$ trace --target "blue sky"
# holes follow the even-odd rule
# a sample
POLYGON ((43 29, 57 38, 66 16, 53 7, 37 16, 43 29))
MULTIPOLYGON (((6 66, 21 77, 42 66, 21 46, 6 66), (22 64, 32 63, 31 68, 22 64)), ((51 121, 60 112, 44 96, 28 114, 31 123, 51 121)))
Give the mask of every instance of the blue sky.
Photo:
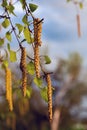
MULTIPOLYGON (((84 8, 81 10, 79 10, 81 21, 81 29, 82 35, 80 39, 77 34, 77 29, 76 16, 77 12, 76 8, 73 4, 72 2, 68 3, 67 4, 66 0, 34 0, 30 1, 28 0, 29 2, 34 3, 40 6, 38 8, 34 13, 34 15, 41 18, 44 18, 43 29, 42 37, 43 45, 49 48, 49 54, 53 60, 53 64, 55 63, 56 65, 56 58, 61 58, 59 57, 66 58, 67 58, 68 54, 72 52, 76 52, 76 51, 80 53, 84 60, 84 65, 87 65, 87 55, 86 57, 87 51, 87 0, 84 0, 84 8)), ((17 3, 16 6, 16 13, 22 16, 23 14, 23 12, 20 7, 19 3, 17 3)), ((19 21, 21 20, 19 19, 18 19, 19 21)))

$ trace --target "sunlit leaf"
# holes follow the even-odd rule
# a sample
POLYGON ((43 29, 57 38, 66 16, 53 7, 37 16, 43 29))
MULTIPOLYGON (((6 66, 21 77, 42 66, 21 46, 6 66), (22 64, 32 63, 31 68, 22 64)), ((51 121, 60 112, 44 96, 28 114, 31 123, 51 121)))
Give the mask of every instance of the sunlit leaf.
POLYGON ((29 29, 26 27, 25 27, 23 32, 24 34, 24 36, 26 40, 30 45, 31 42, 31 35, 29 29))
POLYGON ((35 76, 34 81, 34 83, 39 87, 41 87, 43 82, 41 78, 36 78, 35 76))
POLYGON ((7 19, 6 19, 2 22, 2 26, 5 28, 7 28, 10 24, 9 20, 7 19))
POLYGON ((8 42, 7 46, 9 52, 10 50, 10 44, 8 42))
POLYGON ((32 61, 28 63, 27 66, 27 70, 29 74, 33 75, 35 73, 35 69, 34 64, 32 61))
POLYGON ((16 24, 17 27, 19 31, 19 34, 22 32, 24 27, 20 24, 16 24))
POLYGON ((67 2, 70 2, 72 0, 67 0, 67 2))
POLYGON ((2 68, 4 68, 8 67, 8 61, 6 60, 4 60, 2 66, 2 68))
POLYGON ((4 43, 4 39, 2 38, 0 38, 0 45, 1 47, 4 43))
POLYGON ((10 4, 7 6, 7 10, 10 11, 8 12, 16 16, 15 12, 14 14, 14 9, 15 9, 13 5, 11 4, 10 4))
POLYGON ((29 99, 31 96, 32 92, 32 88, 30 86, 26 91, 26 95, 29 99))
POLYGON ((45 64, 50 64, 51 63, 51 59, 46 55, 44 56, 45 60, 45 64))
POLYGON ((6 36, 7 40, 11 42, 12 39, 11 34, 9 31, 6 33, 6 36))
POLYGON ((20 0, 21 4, 22 4, 22 8, 25 9, 25 0, 20 0))
POLYGON ((7 5, 7 0, 3 0, 2 5, 4 7, 8 6, 7 5))
POLYGON ((42 88, 40 93, 43 100, 46 100, 44 101, 48 102, 48 98, 47 91, 47 87, 43 87, 45 88, 42 88))
POLYGON ((79 4, 80 9, 84 8, 83 7, 83 3, 81 1, 79 4))
POLYGON ((10 55, 10 60, 11 62, 15 62, 17 60, 16 56, 16 52, 11 50, 9 51, 10 55))
POLYGON ((22 19, 22 21, 23 23, 28 25, 29 24, 27 20, 27 16, 25 14, 22 19))
POLYGON ((29 5, 31 12, 33 12, 39 7, 35 4, 30 3, 29 5))

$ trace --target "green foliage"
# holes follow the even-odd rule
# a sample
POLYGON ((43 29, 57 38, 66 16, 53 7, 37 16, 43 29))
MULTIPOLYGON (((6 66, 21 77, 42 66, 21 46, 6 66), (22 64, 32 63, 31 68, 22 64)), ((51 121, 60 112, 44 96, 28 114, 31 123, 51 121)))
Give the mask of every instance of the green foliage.
POLYGON ((4 43, 4 38, 0 38, 0 45, 1 47, 4 43))
POLYGON ((6 19, 2 22, 2 26, 5 28, 7 28, 10 24, 9 20, 7 19, 6 19))
POLYGON ((43 83, 42 79, 40 78, 35 77, 34 79, 34 83, 40 88, 42 87, 42 83, 43 83))
POLYGON ((23 25, 19 24, 16 24, 17 28, 18 28, 19 34, 23 31, 24 28, 23 25))
POLYGON ((50 64, 51 63, 51 59, 49 58, 50 57, 46 55, 44 56, 45 60, 45 64, 50 64))
POLYGON ((10 14, 12 14, 16 16, 14 12, 14 8, 15 9, 13 5, 11 4, 10 4, 7 6, 6 7, 10 14))
POLYGON ((26 97, 30 98, 32 93, 32 89, 29 85, 29 87, 26 91, 26 97))
POLYGON ((9 31, 7 32, 6 33, 6 37, 9 42, 11 42, 12 39, 11 34, 9 31))
POLYGON ((12 50, 9 51, 10 55, 10 60, 11 62, 15 62, 17 60, 16 56, 16 52, 12 50))
POLYGON ((39 7, 35 4, 30 3, 29 5, 31 12, 33 12, 39 7))
POLYGON ((16 52, 10 49, 10 44, 7 44, 7 46, 10 56, 10 60, 11 62, 15 62, 17 60, 16 53, 16 52))
POLYGON ((28 63, 27 66, 27 70, 29 74, 34 75, 35 71, 34 63, 32 61, 28 63))
POLYGON ((67 0, 67 2, 70 2, 72 0, 67 0))
POLYGON ((79 4, 80 9, 83 9, 83 3, 81 1, 79 4))
POLYGON ((2 68, 4 68, 8 67, 8 61, 6 60, 4 60, 2 66, 2 68))
POLYGON ((42 88, 40 92, 41 92, 41 96, 44 101, 48 102, 48 98, 47 91, 47 86, 43 88, 42 88))
POLYGON ((24 15, 22 19, 22 21, 23 23, 28 25, 29 24, 27 20, 27 15, 24 15))
POLYGON ((24 36, 27 42, 27 43, 31 44, 31 35, 29 29, 26 27, 24 27, 23 34, 24 32, 24 36))

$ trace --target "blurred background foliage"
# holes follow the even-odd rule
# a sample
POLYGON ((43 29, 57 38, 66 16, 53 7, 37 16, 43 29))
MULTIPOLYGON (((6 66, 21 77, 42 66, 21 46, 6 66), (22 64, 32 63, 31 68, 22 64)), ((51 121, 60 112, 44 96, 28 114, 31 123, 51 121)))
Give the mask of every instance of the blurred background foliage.
MULTIPOLYGON (((60 121, 56 123, 57 127, 55 130, 59 129, 60 130, 86 130, 87 128, 87 113, 86 115, 87 109, 86 105, 87 93, 87 85, 86 78, 87 74, 86 71, 87 67, 85 69, 82 63, 82 59, 81 57, 77 52, 70 54, 67 59, 62 59, 58 60, 58 64, 54 72, 51 76, 52 80, 53 92, 53 111, 55 116, 55 111, 58 110, 60 111, 60 118, 56 118, 60 121)), ((23 97, 21 93, 21 86, 17 87, 20 84, 19 75, 21 75, 17 63, 13 63, 16 65, 9 65, 12 67, 13 79, 13 92, 14 110, 13 112, 9 112, 8 106, 5 98, 4 85, 5 85, 4 81, 1 87, 0 85, 0 130, 27 130, 50 130, 50 129, 54 130, 50 125, 48 120, 48 116, 47 103, 42 97, 46 97, 46 93, 45 91, 42 95, 40 89, 34 84, 32 76, 28 74, 28 87, 27 94, 26 98, 23 97), (29 86, 31 86, 31 90, 30 88, 29 86)), ((1 73, 0 74, 0 79, 1 81, 4 77, 4 72, 3 72, 1 73)), ((55 119, 53 118, 54 121, 56 121, 55 119)))

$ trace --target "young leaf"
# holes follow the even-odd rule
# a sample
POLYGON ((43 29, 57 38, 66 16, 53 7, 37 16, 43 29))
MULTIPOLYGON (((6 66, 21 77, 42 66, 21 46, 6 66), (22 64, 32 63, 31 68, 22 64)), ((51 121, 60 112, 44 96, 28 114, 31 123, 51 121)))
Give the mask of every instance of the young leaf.
POLYGON ((3 0, 2 5, 0 6, 6 7, 7 5, 7 0, 3 0))
POLYGON ((27 66, 27 70, 29 74, 34 75, 35 71, 34 63, 32 61, 28 63, 27 66))
POLYGON ((15 9, 13 5, 11 4, 10 4, 7 6, 7 10, 10 11, 8 12, 16 16, 15 12, 14 14, 14 9, 15 9))
POLYGON ((83 3, 81 1, 79 4, 80 9, 84 8, 83 7, 83 3))
POLYGON ((9 52, 10 50, 10 44, 8 42, 7 46, 9 52))
POLYGON ((41 78, 36 78, 35 76, 34 81, 34 83, 39 87, 41 87, 43 82, 41 78))
POLYGON ((2 38, 0 38, 0 45, 1 47, 4 43, 4 39, 2 38))
POLYGON ((24 35, 24 36, 26 40, 30 45, 31 42, 31 36, 30 32, 26 26, 23 31, 24 35))
POLYGON ((48 98, 47 91, 47 87, 43 87, 45 88, 42 88, 40 93, 43 100, 46 100, 44 101, 48 102, 48 98))
POLYGON ((30 86, 26 91, 26 95, 29 99, 31 96, 32 92, 32 88, 30 86))
POLYGON ((50 64, 51 63, 51 59, 46 55, 44 56, 45 60, 46 63, 44 64, 50 64))
POLYGON ((7 40, 11 42, 12 39, 11 34, 9 31, 6 33, 6 36, 7 40))
POLYGON ((22 8, 25 9, 25 0, 20 0, 21 4, 22 4, 22 8))
POLYGON ((17 27, 19 31, 19 34, 22 32, 24 27, 20 24, 16 24, 17 27))
POLYGON ((10 60, 11 62, 15 62, 17 60, 16 56, 16 52, 11 50, 9 51, 10 53, 10 60))
POLYGON ((8 67, 8 61, 6 60, 4 60, 2 66, 2 68, 4 68, 8 67))
POLYGON ((22 21, 23 23, 28 25, 30 23, 28 23, 26 15, 24 15, 22 19, 22 21))
POLYGON ((67 2, 70 2, 72 0, 67 0, 67 2))
POLYGON ((35 4, 30 3, 29 5, 31 12, 33 12, 39 7, 35 4))
POLYGON ((7 28, 10 24, 9 20, 7 19, 6 19, 2 22, 2 26, 5 28, 7 28))

